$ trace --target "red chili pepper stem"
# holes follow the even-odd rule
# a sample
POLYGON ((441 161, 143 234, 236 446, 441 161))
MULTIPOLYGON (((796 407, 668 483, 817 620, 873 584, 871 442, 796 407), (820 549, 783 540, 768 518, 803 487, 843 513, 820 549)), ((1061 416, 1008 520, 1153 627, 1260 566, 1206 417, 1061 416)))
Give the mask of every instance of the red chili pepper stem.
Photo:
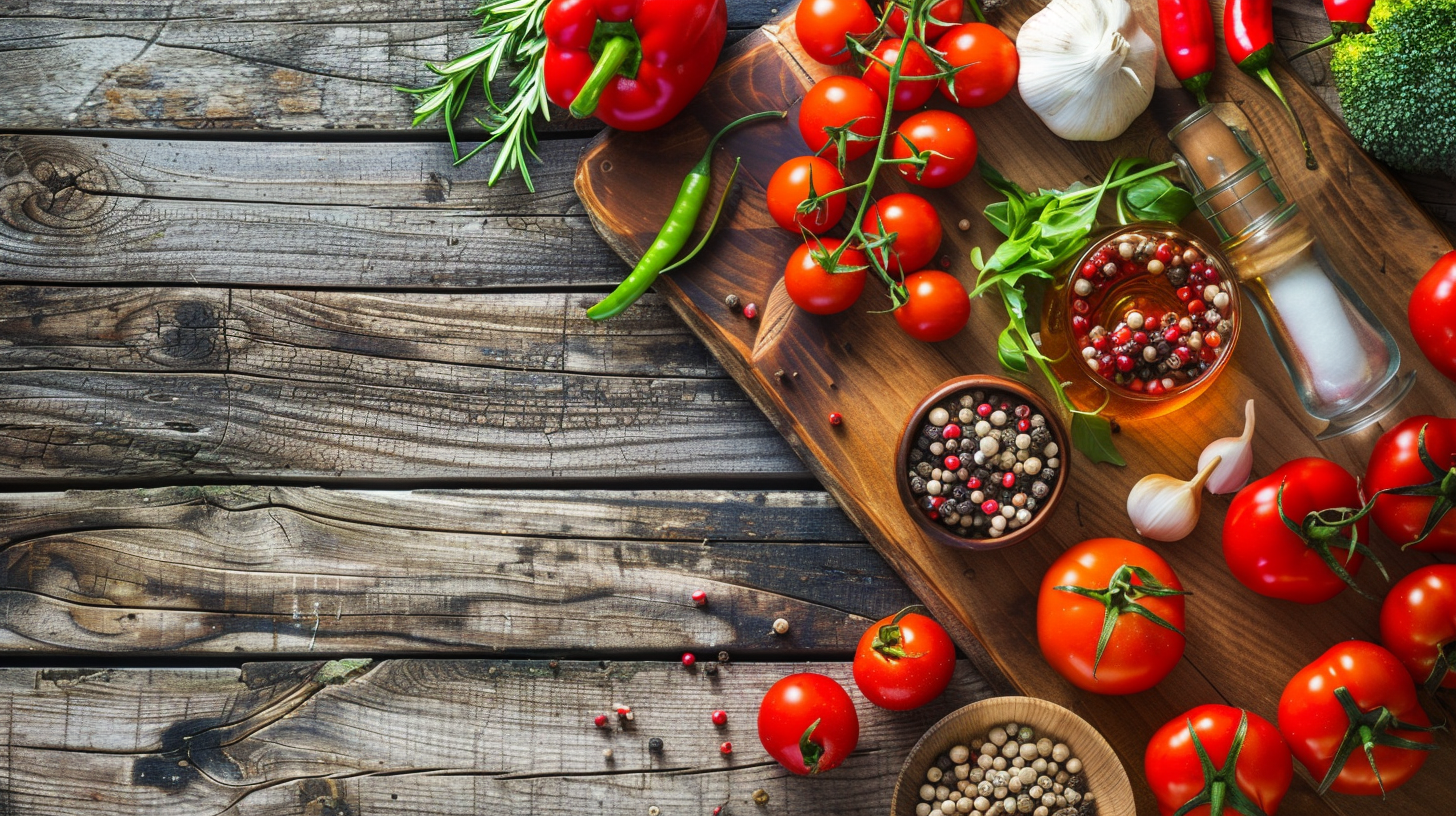
POLYGON ((1282 104, 1289 115, 1297 131, 1306 155, 1306 167, 1310 170, 1318 170, 1318 163, 1314 156, 1301 121, 1286 98, 1279 84, 1271 72, 1269 67, 1275 47, 1271 44, 1259 49, 1239 63, 1239 68, 1246 73, 1259 79, 1272 91, 1282 104))
POLYGON ((599 103, 601 96, 608 84, 619 72, 623 65, 640 45, 625 36, 614 36, 606 40, 590 75, 569 107, 572 116, 579 119, 592 117, 599 103))
POLYGON ((1200 107, 1207 107, 1210 103, 1207 94, 1207 88, 1213 77, 1213 73, 1209 71, 1194 76, 1181 82, 1185 89, 1194 94, 1200 107))
POLYGON ((1330 46, 1345 36, 1364 32, 1368 28, 1364 24, 1344 22, 1331 22, 1332 33, 1328 36, 1293 54, 1289 59, 1293 60, 1330 46))

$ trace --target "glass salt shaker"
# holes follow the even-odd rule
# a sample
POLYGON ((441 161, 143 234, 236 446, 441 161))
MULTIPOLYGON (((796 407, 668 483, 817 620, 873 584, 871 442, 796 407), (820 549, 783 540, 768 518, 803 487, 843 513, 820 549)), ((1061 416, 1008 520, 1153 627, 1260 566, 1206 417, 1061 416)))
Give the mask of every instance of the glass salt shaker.
POLYGON ((1203 215, 1215 229, 1224 252, 1259 315, 1308 413, 1329 423, 1317 438, 1328 439, 1357 431, 1380 419, 1407 394, 1414 382, 1414 372, 1399 378, 1400 352, 1392 336, 1350 288, 1320 244, 1297 203, 1286 199, 1266 162, 1243 132, 1236 131, 1215 115, 1212 106, 1205 106, 1178 123, 1168 134, 1177 151, 1175 157, 1203 215))

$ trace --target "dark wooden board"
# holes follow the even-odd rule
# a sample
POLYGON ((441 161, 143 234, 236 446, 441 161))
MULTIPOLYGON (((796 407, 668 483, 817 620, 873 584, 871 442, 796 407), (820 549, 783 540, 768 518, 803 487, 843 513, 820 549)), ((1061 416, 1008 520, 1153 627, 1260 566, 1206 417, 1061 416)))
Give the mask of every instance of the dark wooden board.
MULTIPOLYGON (((1043 534, 1009 551, 971 555, 940 547, 922 536, 898 501, 892 470, 895 440, 912 405, 931 387, 955 374, 998 371, 993 342, 1005 319, 994 302, 976 303, 970 328, 952 341, 927 347, 906 338, 869 295, 851 313, 818 319, 768 298, 796 238, 774 227, 761 206, 764 182, 780 162, 806 151, 791 121, 741 132, 724 141, 723 153, 744 158, 739 201, 706 258, 659 286, 677 310, 774 422, 868 537, 970 650, 984 642, 994 662, 1022 691, 1068 705, 1090 719, 1113 742, 1136 777, 1147 738, 1164 721, 1198 703, 1226 701, 1274 718, 1278 695, 1291 674, 1342 637, 1377 638, 1375 605, 1350 593, 1318 607, 1300 607, 1257 597, 1235 582, 1222 562, 1217 537, 1227 498, 1207 500, 1201 528, 1186 541, 1159 547, 1192 591, 1186 658, 1160 686, 1143 694, 1118 699, 1080 693, 1050 669, 1037 650, 1032 604, 1042 573, 1056 554, 1078 540, 1103 535, 1137 537, 1122 507, 1131 483, 1152 471, 1187 475, 1206 441, 1238 431, 1245 399, 1256 398, 1259 408, 1255 470, 1262 474, 1292 457, 1321 454, 1359 472, 1379 428, 1323 444, 1313 441, 1317 427, 1305 416, 1262 330, 1246 326, 1231 370, 1193 406, 1171 417, 1124 426, 1119 442, 1130 467, 1094 466, 1081 457, 1063 507, 1043 534), (722 305, 729 292, 766 307, 760 320, 748 322, 722 305), (824 420, 830 410, 843 412, 845 425, 835 428, 824 420), (798 378, 776 379, 779 370, 799 373, 798 378)), ((1333 256, 1351 259, 1352 283, 1400 338, 1407 368, 1419 371, 1418 386, 1393 419, 1420 412, 1456 415, 1454 391, 1422 359, 1402 327, 1406 292, 1450 242, 1398 185, 1353 146, 1341 125, 1294 76, 1278 71, 1308 127, 1323 168, 1308 173, 1286 118, 1271 98, 1224 60, 1212 93, 1225 115, 1246 117, 1261 135, 1288 191, 1305 205, 1333 256)), ((801 56, 789 22, 744 42, 678 124, 647 136, 607 134, 583 157, 576 186, 605 239, 627 259, 635 258, 656 231, 678 180, 712 130, 748 111, 791 106, 814 79, 831 71, 801 56)), ((1056 138, 1015 97, 969 114, 985 158, 1022 185, 1054 187, 1099 178, 1116 155, 1169 154, 1167 140, 1146 114, 1122 138, 1106 144, 1069 144, 1056 138)), ((952 231, 941 253, 952 260, 951 272, 970 280, 969 248, 993 249, 997 236, 978 214, 994 197, 975 181, 929 194, 949 223, 970 218, 969 232, 952 231)), ((1440 738, 1447 747, 1416 782, 1390 796, 1379 813, 1429 813, 1456 796, 1456 754, 1451 736, 1440 738)), ((1301 784, 1286 805, 1290 813, 1367 813, 1368 802, 1338 796, 1321 803, 1301 784)), ((1433 559, 1383 546, 1379 551, 1396 576, 1433 559)), ((1011 32, 1035 8, 1018 5, 1001 22, 1011 32)), ((1139 784, 1140 806, 1152 810, 1147 787, 1139 784)))
POLYGON ((903 585, 823 492, 631 491, 371 491, 281 487, 210 486, 158 489, 0 495, 0 651, 32 655, 83 652, 137 655, 534 653, 561 656, 655 655, 665 659, 690 649, 707 658, 724 649, 737 656, 848 655, 871 621, 915 602, 903 585), (773 635, 771 624, 779 616, 793 622, 788 636, 773 635), (709 606, 697 609, 689 598, 697 588, 709 593, 709 606))
POLYGON ((726 814, 826 813, 877 816, 885 811, 889 786, 911 745, 943 714, 989 694, 964 662, 943 697, 910 715, 876 709, 854 691, 848 664, 733 663, 712 677, 668 663, 638 663, 457 660, 392 660, 371 664, 328 684, 316 681, 326 664, 275 662, 225 669, 0 669, 0 813, 12 816, 144 814, 148 816, 330 816, 527 813, 548 816, 588 813, 643 814, 656 805, 664 815, 701 814, 727 802, 726 814), (839 679, 857 698, 862 732, 856 753, 837 772, 812 780, 794 778, 766 755, 755 736, 755 712, 763 691, 779 678, 801 669, 822 672, 839 679), (591 718, 619 703, 632 706, 637 718, 625 727, 595 728, 591 718), (712 726, 708 713, 720 707, 730 714, 726 727, 712 726), (761 809, 750 798, 760 787, 770 795, 761 809), (651 737, 664 739, 662 753, 648 751, 651 737), (724 739, 734 743, 730 757, 717 749, 724 739))

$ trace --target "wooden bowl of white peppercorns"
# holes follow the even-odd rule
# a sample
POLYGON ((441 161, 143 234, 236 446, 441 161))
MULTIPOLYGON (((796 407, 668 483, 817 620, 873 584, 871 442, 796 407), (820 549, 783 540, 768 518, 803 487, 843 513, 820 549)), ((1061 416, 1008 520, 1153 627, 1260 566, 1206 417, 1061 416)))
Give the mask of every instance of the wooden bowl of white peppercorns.
POLYGON ((1135 816, 1136 810, 1131 781, 1112 747, 1092 726, 1065 707, 1032 697, 998 697, 980 701, 956 710, 935 724, 911 749, 897 780, 893 795, 891 816, 942 816, 949 801, 952 814, 1007 816, 1015 814, 1050 816, 1093 813, 1099 816, 1135 816), (1032 802, 1028 809, 1007 811, 1003 802, 976 789, 997 771, 1012 771, 1030 767, 1039 778, 1028 785, 1011 782, 1019 790, 1005 792, 1006 799, 1032 802), (1042 790, 1039 783, 1049 779, 1063 779, 1053 783, 1061 791, 1042 790), (1080 787, 1076 794, 1068 794, 1068 781, 1080 787), (1040 800, 1050 792, 1050 807, 1040 800), (1048 763, 1057 763, 1048 775, 1048 763), (971 783, 961 791, 961 782, 971 783), (1037 799, 1030 797, 1036 787, 1037 799), (1065 804, 1056 804, 1059 795, 1065 804))

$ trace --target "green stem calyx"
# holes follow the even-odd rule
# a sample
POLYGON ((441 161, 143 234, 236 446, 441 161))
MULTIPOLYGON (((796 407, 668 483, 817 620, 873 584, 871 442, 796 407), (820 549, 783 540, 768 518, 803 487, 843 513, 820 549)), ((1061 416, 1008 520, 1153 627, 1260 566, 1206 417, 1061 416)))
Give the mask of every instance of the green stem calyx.
POLYGON ((907 615, 913 613, 925 615, 928 611, 922 605, 912 605, 903 609, 895 615, 891 622, 879 628, 871 645, 876 652, 890 659, 896 659, 917 656, 907 654, 904 649, 902 632, 899 622, 907 615))
POLYGON ((1239 788, 1236 782, 1236 765, 1247 735, 1248 725, 1248 711, 1241 711, 1241 719, 1223 765, 1219 767, 1214 766, 1191 721, 1187 720, 1188 731, 1199 759, 1205 783, 1203 790, 1180 807, 1172 816, 1185 816, 1194 809, 1208 804, 1210 816, 1222 816, 1225 808, 1230 808, 1245 816, 1267 816, 1264 811, 1239 788))
POLYGON ((1360 509, 1334 508, 1309 512, 1301 523, 1296 523, 1285 512, 1282 501, 1287 481, 1281 483, 1276 499, 1276 503, 1280 519, 1290 531, 1316 552, 1328 568, 1355 592, 1371 600, 1380 600, 1358 586, 1345 566, 1358 553, 1375 564, 1388 582, 1389 576, 1384 566, 1369 548, 1358 540, 1358 528, 1354 525, 1372 510, 1373 502, 1360 509), (1347 552, 1343 564, 1334 557, 1333 550, 1336 545, 1347 552))
POLYGON ((819 764, 823 755, 823 747, 812 741, 811 737, 813 733, 821 723, 821 719, 816 719, 802 734, 799 743, 802 759, 810 775, 819 773, 819 764))
POLYGON ((1372 496, 1367 508, 1371 508, 1382 495, 1413 497, 1429 497, 1434 499, 1422 531, 1417 538, 1402 545, 1402 549, 1418 544, 1428 537, 1456 504, 1456 465, 1446 470, 1437 464, 1429 452, 1426 442, 1428 424, 1422 426, 1418 436, 1418 454, 1433 480, 1424 484, 1384 489, 1372 496))
POLYGON ((1182 635, 1182 631, 1138 602, 1143 597, 1160 597, 1183 596, 1191 593, 1166 587, 1144 567, 1124 564, 1113 573, 1106 589, 1093 589, 1069 585, 1055 586, 1056 590, 1069 592, 1098 601, 1105 606, 1104 622, 1098 641, 1093 672, 1094 679, 1102 656, 1121 615, 1125 613, 1137 614, 1158 625, 1182 635), (1137 578, 1140 583, 1133 583, 1133 578, 1137 578))
POLYGON ((642 58, 640 39, 631 23, 599 22, 588 51, 594 60, 594 68, 568 109, 574 118, 587 118, 593 115, 608 84, 620 75, 629 78, 635 77, 642 58))
POLYGON ((1431 672, 1423 684, 1426 691, 1433 696, 1439 691, 1446 677, 1456 665, 1456 640, 1436 645, 1436 656, 1431 672))
POLYGON ((1325 794, 1339 775, 1356 746, 1362 749, 1384 795, 1383 781, 1372 750, 1378 745, 1409 750, 1431 751, 1438 747, 1433 743, 1417 742, 1389 733, 1394 730, 1430 733, 1434 728, 1402 722, 1385 706, 1378 706, 1368 711, 1361 711, 1346 687, 1342 686, 1333 692, 1349 720, 1349 724, 1330 766, 1318 789, 1319 796, 1325 794))

